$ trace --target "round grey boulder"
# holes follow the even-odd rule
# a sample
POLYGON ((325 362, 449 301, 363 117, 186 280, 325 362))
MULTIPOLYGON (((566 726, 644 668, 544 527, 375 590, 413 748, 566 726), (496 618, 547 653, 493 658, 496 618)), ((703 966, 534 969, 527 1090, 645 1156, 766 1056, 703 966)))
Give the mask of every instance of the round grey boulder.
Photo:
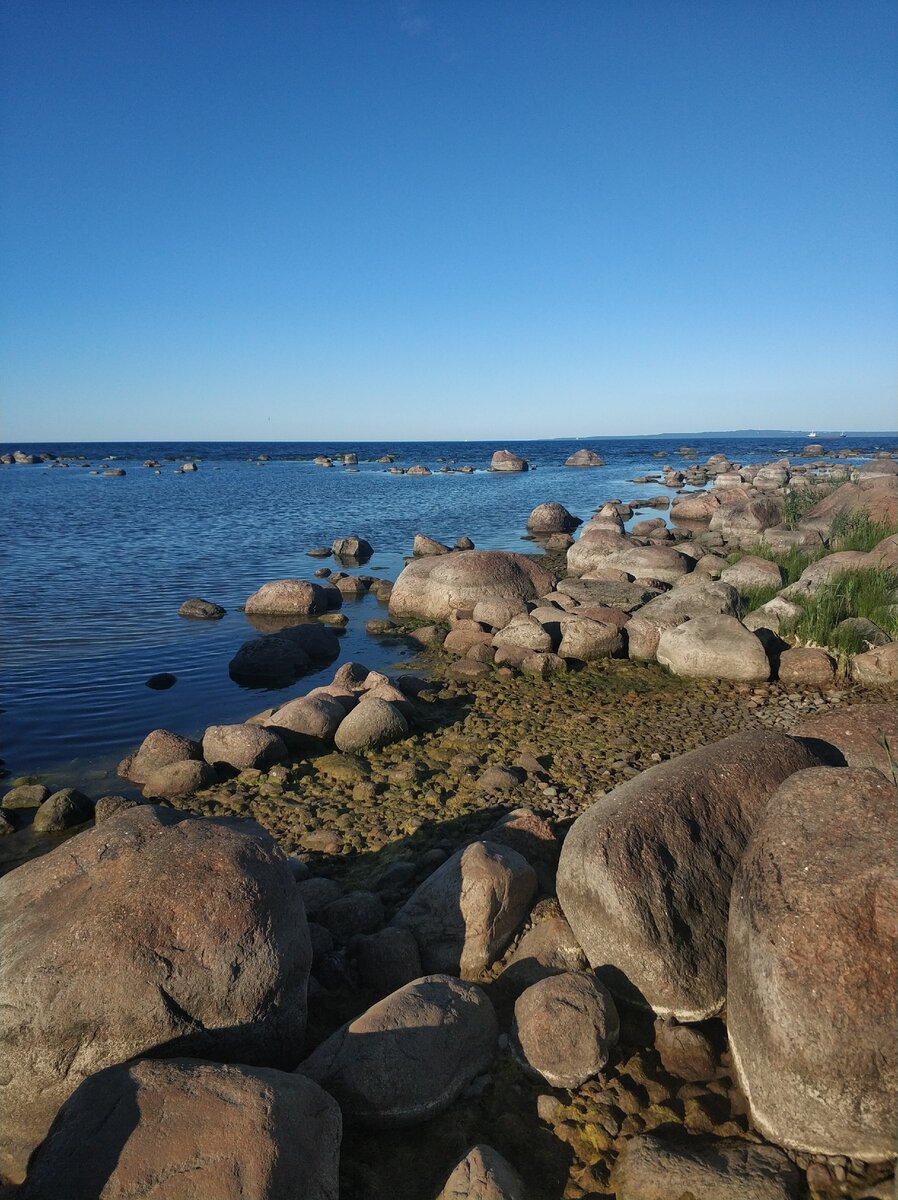
POLYGON ((518 473, 527 471, 529 467, 527 460, 505 449, 494 452, 489 469, 494 472, 511 473, 518 473))
POLYGON ((54 793, 40 805, 34 816, 33 829, 37 832, 59 832, 86 822, 93 817, 93 804, 88 797, 76 789, 67 788, 54 793))
POLYGON ((619 1035, 619 1020, 616 1007, 608 990, 591 974, 584 972, 566 972, 548 976, 525 990, 515 1002, 512 1044, 521 1063, 536 1077, 552 1087, 573 1089, 598 1074, 607 1061, 619 1035))
POLYGON ((179 609, 179 615, 186 618, 212 620, 221 619, 225 614, 225 609, 219 605, 201 598, 190 598, 182 603, 179 609))
POLYGON ((212 766, 223 765, 239 771, 248 768, 262 769, 287 760, 287 751, 281 739, 270 730, 255 725, 243 724, 209 726, 204 733, 202 744, 204 759, 212 766))
POLYGON ((475 1076, 487 1069, 495 1054, 498 1030, 492 1005, 480 988, 447 975, 430 975, 414 981, 383 999, 324 1041, 298 1069, 336 1098, 346 1120, 376 1126, 406 1126, 428 1120, 448 1108, 475 1076))
POLYGON ((523 555, 498 551, 471 550, 413 560, 399 575, 392 590, 389 603, 390 614, 394 617, 412 616, 437 621, 446 621, 457 609, 472 609, 480 600, 493 599, 520 602, 534 600, 552 590, 555 581, 551 574, 523 555))
POLYGON ((576 529, 582 522, 580 518, 573 516, 562 504, 554 502, 548 502, 539 505, 532 511, 527 521, 527 529, 536 534, 569 533, 576 529))
POLYGON ((663 630, 658 638, 657 661, 677 675, 695 678, 709 678, 748 682, 763 682, 770 678, 771 666, 761 640, 735 617, 724 615, 706 615, 697 617, 673 628, 663 630))
POLYGON ((335 734, 335 744, 342 752, 355 753, 377 748, 405 738, 409 732, 408 722, 394 703, 374 697, 358 705, 343 718, 335 734))
POLYGON ((248 614, 293 616, 303 616, 326 612, 333 604, 320 585, 297 579, 284 579, 265 584, 247 599, 244 611, 248 614))

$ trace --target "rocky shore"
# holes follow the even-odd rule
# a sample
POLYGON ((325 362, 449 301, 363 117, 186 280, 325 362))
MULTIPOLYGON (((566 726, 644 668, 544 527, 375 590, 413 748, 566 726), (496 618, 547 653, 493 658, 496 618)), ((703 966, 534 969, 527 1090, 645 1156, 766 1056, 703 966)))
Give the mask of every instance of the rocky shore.
MULTIPOLYGON (((66 841, 0 879, 0 970, 4 1194, 33 1198, 100 1195, 447 1200, 855 1197, 894 1195, 896 832, 895 585, 898 476, 889 458, 842 477, 781 463, 746 470, 718 455, 693 471, 716 486, 674 499, 672 520, 631 523, 633 508, 610 499, 585 523, 548 501, 527 522, 547 552, 536 557, 449 547, 423 535, 395 584, 377 583, 390 615, 373 623, 371 635, 421 646, 420 673, 390 677, 349 661, 327 684, 238 725, 210 725, 198 741, 157 729, 120 765, 124 794, 99 800, 22 781, 2 798, 9 829, 34 812, 34 829, 66 841), (836 605, 843 577, 880 623, 836 605)), ((289 579, 260 588, 246 603, 261 632, 231 662, 232 671, 295 676, 340 654, 331 618, 367 577, 338 570, 313 583, 289 579)), ((366 546, 343 540, 332 548, 339 566, 364 565, 366 546)), ((217 619, 215 603, 194 601, 189 616, 217 619)), ((686 473, 664 471, 676 493, 686 473)))

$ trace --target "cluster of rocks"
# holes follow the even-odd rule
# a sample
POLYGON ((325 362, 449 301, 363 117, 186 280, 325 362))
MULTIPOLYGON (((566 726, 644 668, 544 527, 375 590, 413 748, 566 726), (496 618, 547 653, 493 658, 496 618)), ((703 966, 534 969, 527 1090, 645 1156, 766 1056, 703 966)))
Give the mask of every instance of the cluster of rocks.
MULTIPOLYGON (((493 1200, 602 1193, 628 1200, 674 1195, 797 1198, 809 1187, 831 1194, 882 1197, 893 1156, 895 1047, 896 789, 881 738, 898 739, 894 707, 868 705, 812 719, 792 735, 744 732, 644 771, 593 801, 566 832, 531 809, 515 809, 451 853, 422 863, 389 861, 375 890, 348 890, 290 858, 253 822, 196 818, 151 804, 121 811, 1 880, 0 1039, 4 1054, 2 1172, 28 1198, 146 1193, 189 1170, 191 1195, 334 1198, 373 1138, 386 1138, 389 1153, 424 1122, 440 1135, 412 1143, 419 1170, 375 1194, 493 1200), (577 1158, 577 1184, 558 1178, 538 1128, 577 1158), (523 1108, 518 1126, 507 1111, 509 1095, 523 1108), (497 1114, 479 1131, 469 1114, 497 1114), (442 1113, 457 1133, 447 1141, 442 1113)), ((230 741, 209 729, 209 758, 230 741)), ((346 672, 346 692, 365 689, 355 669, 346 672)))

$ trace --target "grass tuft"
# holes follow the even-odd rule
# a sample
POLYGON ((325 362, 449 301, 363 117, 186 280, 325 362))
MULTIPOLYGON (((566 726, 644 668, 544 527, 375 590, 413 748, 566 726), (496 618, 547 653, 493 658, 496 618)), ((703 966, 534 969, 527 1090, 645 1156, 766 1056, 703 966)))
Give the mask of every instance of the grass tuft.
POLYGON ((812 594, 794 598, 803 611, 791 629, 781 629, 782 633, 793 632, 800 643, 824 647, 848 655, 866 650, 866 643, 861 635, 852 630, 837 630, 836 626, 848 618, 859 617, 869 619, 893 639, 898 638, 898 594, 893 570, 881 568, 864 568, 844 572, 831 579, 812 594))

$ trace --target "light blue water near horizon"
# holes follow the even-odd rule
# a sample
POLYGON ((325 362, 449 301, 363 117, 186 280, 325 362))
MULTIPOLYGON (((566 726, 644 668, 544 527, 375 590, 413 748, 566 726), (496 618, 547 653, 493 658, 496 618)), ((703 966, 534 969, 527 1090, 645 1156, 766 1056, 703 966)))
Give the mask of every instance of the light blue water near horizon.
MULTIPOLYGON (((113 765, 154 727, 196 735, 208 724, 238 721, 329 679, 339 662, 352 658, 378 668, 406 669, 412 651, 367 636, 364 622, 385 612, 372 596, 343 605, 350 622, 336 662, 280 691, 241 688, 229 678, 228 663, 244 640, 258 635, 238 608, 263 582, 284 577, 312 578, 318 563, 306 552, 341 535, 358 534, 373 543, 371 562, 349 571, 395 579, 418 531, 450 543, 465 533, 481 548, 539 552, 525 537, 528 513, 541 501, 559 501, 583 519, 609 498, 627 500, 672 492, 659 485, 631 483, 634 476, 659 472, 665 461, 685 466, 674 439, 611 438, 504 443, 528 459, 534 470, 518 475, 492 474, 486 469, 496 442, 271 443, 251 442, 50 444, 0 447, 67 456, 70 466, 8 466, 0 472, 6 514, 2 622, 2 759, 8 776, 33 775, 99 795, 121 789, 113 765), (179 618, 178 607, 188 596, 201 596, 224 606, 228 614, 216 623, 179 618), (600 452, 606 466, 577 471, 562 465, 569 454, 584 444, 600 452), (360 456, 357 470, 319 468, 310 459, 352 450, 360 456), (390 452, 404 468, 421 462, 435 473, 429 476, 390 475, 386 466, 372 461, 390 452), (157 672, 172 672, 178 681, 169 691, 152 691, 145 680, 157 672), (109 458, 127 471, 120 479, 90 473, 110 466, 109 458), (476 467, 473 475, 438 473, 442 465, 476 467), (196 473, 175 474, 175 467, 190 459, 200 463, 196 473), (162 462, 161 475, 141 465, 154 457, 162 462)), ((684 438, 701 460, 718 450, 745 464, 798 454, 806 439, 781 435, 772 439, 684 438)), ((828 448, 894 449, 894 437, 884 433, 821 439, 828 448)))

